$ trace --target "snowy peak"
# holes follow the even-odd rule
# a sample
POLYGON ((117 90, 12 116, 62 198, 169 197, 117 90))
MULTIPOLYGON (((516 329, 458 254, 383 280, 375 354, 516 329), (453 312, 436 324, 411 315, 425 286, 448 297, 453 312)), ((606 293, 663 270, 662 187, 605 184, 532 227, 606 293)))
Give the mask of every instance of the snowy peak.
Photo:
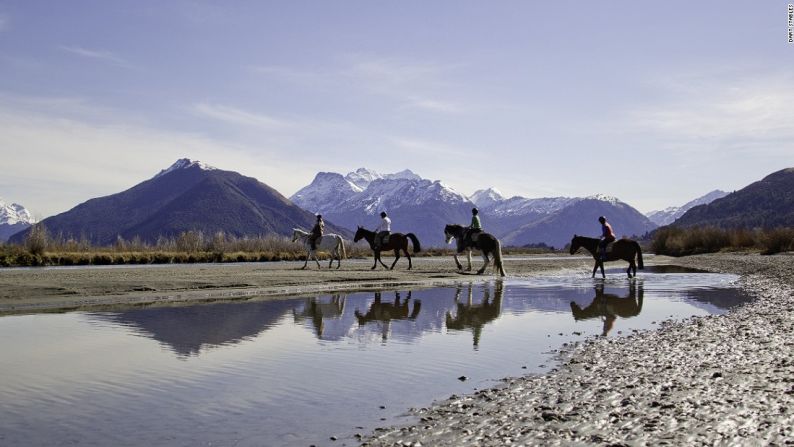
POLYGON ((690 209, 696 206, 708 204, 720 198, 725 197, 729 193, 719 190, 714 190, 705 195, 695 199, 679 207, 674 206, 661 210, 652 211, 646 214, 649 219, 656 224, 661 226, 670 224, 680 217, 690 209))
POLYGON ((603 194, 596 194, 591 196, 586 197, 585 199, 590 200, 595 200, 609 203, 613 205, 620 205, 624 203, 615 197, 603 194))
POLYGON ((381 174, 373 170, 362 167, 353 172, 348 173, 344 178, 362 189, 366 189, 373 181, 382 179, 391 180, 423 180, 420 176, 408 169, 392 174, 381 174))
POLYGON ((491 206, 506 199, 502 193, 495 188, 492 187, 487 189, 477 191, 468 198, 480 208, 486 208, 491 206))
POLYGON ((194 167, 198 167, 203 170, 216 170, 216 168, 197 160, 195 161, 187 158, 183 158, 178 160, 168 168, 163 170, 155 176, 155 178, 160 177, 169 173, 177 170, 186 169, 194 167))
POLYGON ((32 224, 37 223, 33 217, 32 213, 23 206, 19 204, 15 203, 8 204, 0 197, 0 224, 14 225, 19 223, 26 224, 32 224))

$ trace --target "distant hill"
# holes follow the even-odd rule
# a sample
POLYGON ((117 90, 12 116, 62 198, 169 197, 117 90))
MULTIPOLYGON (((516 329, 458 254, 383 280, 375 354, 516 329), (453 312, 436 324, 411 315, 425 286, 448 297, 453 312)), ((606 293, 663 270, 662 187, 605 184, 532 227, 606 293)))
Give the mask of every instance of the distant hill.
POLYGON ((788 168, 773 173, 759 181, 753 183, 742 189, 710 203, 692 208, 675 221, 672 225, 681 227, 704 226, 714 226, 722 228, 771 228, 783 226, 794 227, 794 168, 788 168))
POLYGON ((714 190, 705 195, 695 199, 681 206, 677 206, 669 207, 663 210, 652 211, 646 214, 646 215, 651 221, 660 226, 667 225, 672 223, 690 209, 696 206, 710 203, 729 194, 727 192, 719 190, 714 190))
POLYGON ((600 236, 600 225, 597 220, 598 216, 605 215, 619 237, 641 236, 657 227, 656 225, 636 209, 615 198, 601 195, 585 198, 568 199, 564 205, 552 210, 501 236, 505 244, 519 246, 543 243, 559 249, 569 243, 574 234, 585 235, 596 237, 600 236))
POLYGON ((8 204, 0 197, 0 242, 5 242, 13 235, 28 228, 31 224, 35 223, 32 213, 23 206, 19 204, 15 203, 8 204))
MULTIPOLYGON (((160 236, 175 236, 184 231, 197 230, 210 234, 220 231, 237 237, 275 234, 290 235, 293 227, 309 229, 314 225, 315 216, 295 205, 271 187, 254 179, 235 172, 216 169, 199 162, 183 158, 153 177, 125 191, 113 195, 89 200, 64 213, 45 219, 42 222, 51 234, 62 234, 66 237, 85 237, 95 244, 104 245, 111 244, 120 236, 128 240, 138 236, 145 241, 154 242, 160 236)), ((327 232, 339 232, 349 237, 349 233, 327 221, 327 232)), ((26 232, 13 236, 12 241, 21 242, 26 232)))
POLYGON ((386 211, 393 221, 392 228, 394 232, 415 233, 423 246, 444 246, 443 227, 449 223, 468 224, 474 204, 463 195, 441 182, 424 179, 409 170, 383 175, 369 169, 361 168, 344 176, 337 173, 322 172, 317 174, 312 183, 295 193, 291 198, 296 204, 309 211, 320 214, 353 232, 359 225, 372 230, 380 223, 379 212, 386 211))

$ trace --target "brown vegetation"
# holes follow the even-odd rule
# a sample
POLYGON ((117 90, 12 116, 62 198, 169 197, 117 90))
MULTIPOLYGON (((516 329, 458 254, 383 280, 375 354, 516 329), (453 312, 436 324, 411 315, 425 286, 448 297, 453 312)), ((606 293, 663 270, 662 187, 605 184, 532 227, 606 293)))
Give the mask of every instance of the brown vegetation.
POLYGON ((656 254, 674 256, 682 256, 705 253, 711 253, 723 251, 736 251, 757 250, 764 254, 772 254, 794 250, 794 228, 756 229, 723 229, 715 227, 695 227, 691 228, 669 227, 664 227, 655 232, 651 246, 651 250, 656 254))

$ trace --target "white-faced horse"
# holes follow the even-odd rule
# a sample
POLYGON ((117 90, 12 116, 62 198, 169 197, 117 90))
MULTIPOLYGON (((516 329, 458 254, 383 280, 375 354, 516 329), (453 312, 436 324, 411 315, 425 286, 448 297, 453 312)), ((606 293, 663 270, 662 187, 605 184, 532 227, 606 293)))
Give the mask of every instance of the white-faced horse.
POLYGON ((294 228, 293 233, 292 242, 300 241, 306 247, 307 251, 306 261, 302 269, 306 268, 310 258, 313 258, 317 264, 318 268, 321 268, 316 254, 317 250, 322 250, 330 252, 331 256, 329 264, 330 269, 335 258, 338 262, 337 269, 341 267, 341 257, 346 257, 346 253, 343 238, 336 234, 325 234, 318 239, 315 244, 316 249, 312 251, 309 239, 310 233, 300 229, 294 228))

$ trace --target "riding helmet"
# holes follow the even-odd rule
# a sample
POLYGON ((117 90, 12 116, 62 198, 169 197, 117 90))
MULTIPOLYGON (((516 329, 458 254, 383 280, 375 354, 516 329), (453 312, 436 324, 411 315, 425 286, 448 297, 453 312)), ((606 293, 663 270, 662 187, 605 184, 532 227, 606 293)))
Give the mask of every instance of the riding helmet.
POLYGON ((381 211, 380 216, 383 218, 387 216, 387 214, 384 210, 384 212, 382 212, 381 211))
POLYGON ((605 216, 600 216, 598 219, 598 221, 602 223, 606 221, 606 220, 605 216))
POLYGON ((478 210, 477 208, 473 208, 472 210, 472 214, 476 215, 478 214, 478 210))

